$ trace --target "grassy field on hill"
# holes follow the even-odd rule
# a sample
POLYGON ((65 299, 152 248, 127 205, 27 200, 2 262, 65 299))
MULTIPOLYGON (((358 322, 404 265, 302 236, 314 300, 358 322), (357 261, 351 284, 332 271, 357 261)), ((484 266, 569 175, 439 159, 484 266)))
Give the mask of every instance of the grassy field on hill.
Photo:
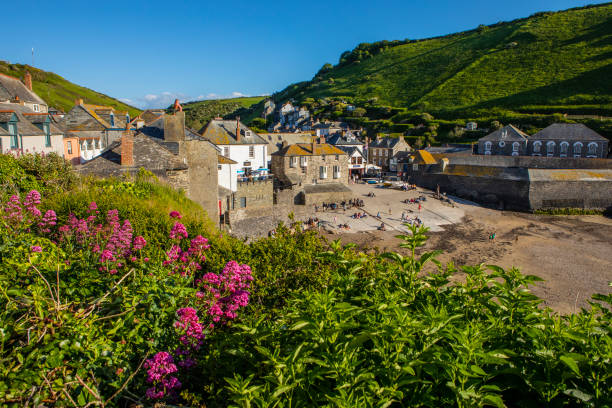
POLYGON ((364 100, 378 98, 376 103, 442 114, 456 112, 464 116, 494 108, 550 113, 549 106, 554 106, 554 112, 586 114, 612 115, 612 7, 612 3, 565 11, 538 13, 528 18, 481 27, 473 30, 441 37, 415 41, 402 41, 361 44, 351 52, 344 53, 339 64, 333 66, 327 65, 310 81, 292 85, 274 96, 278 100, 346 96, 364 100))
POLYGON ((15 77, 22 80, 26 70, 31 73, 33 81, 33 89, 49 106, 61 109, 66 112, 72 108, 76 99, 81 98, 87 103, 99 105, 108 105, 122 111, 128 111, 132 117, 137 115, 140 111, 136 108, 119 101, 111 97, 81 86, 72 83, 54 73, 44 71, 28 65, 14 64, 10 64, 4 61, 0 61, 0 73, 15 77))
POLYGON ((226 99, 218 99, 189 102, 182 105, 185 113, 186 123, 188 127, 198 130, 210 120, 217 116, 222 117, 242 109, 247 109, 263 100, 265 96, 255 96, 253 97, 245 97, 226 99))

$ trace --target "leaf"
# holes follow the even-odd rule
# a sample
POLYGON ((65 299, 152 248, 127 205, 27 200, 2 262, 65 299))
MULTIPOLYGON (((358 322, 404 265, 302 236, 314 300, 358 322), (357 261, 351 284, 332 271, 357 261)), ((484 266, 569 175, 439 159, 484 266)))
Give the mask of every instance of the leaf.
POLYGON ((281 395, 289 391, 297 385, 297 384, 294 383, 293 385, 287 385, 281 386, 277 388, 273 395, 274 398, 276 398, 281 395))
POLYGON ((311 324, 310 322, 306 321, 301 321, 299 322, 298 322, 291 327, 290 330, 293 331, 299 330, 311 324))
POLYGON ((483 369, 476 365, 473 365, 470 367, 472 371, 473 372, 477 374, 482 376, 486 376, 487 375, 485 371, 483 369))
POLYGON ((574 397, 584 402, 587 402, 593 398, 593 396, 582 391, 577 389, 568 389, 562 392, 565 394, 574 397))
POLYGON ((483 397, 484 400, 495 406, 499 408, 503 408, 507 406, 504 403, 502 398, 498 395, 488 394, 483 397))
POLYGON ((578 375, 580 376, 579 368, 577 363, 575 359, 572 357, 568 355, 564 355, 559 358, 562 362, 563 362, 574 372, 578 375))

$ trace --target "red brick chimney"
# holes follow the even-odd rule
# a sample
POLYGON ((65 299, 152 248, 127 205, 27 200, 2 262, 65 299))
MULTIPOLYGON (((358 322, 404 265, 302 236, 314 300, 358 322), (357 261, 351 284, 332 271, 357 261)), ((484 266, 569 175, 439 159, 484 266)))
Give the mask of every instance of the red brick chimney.
POLYGON ((125 130, 122 136, 121 145, 121 166, 134 166, 133 149, 134 141, 132 132, 128 130, 125 130))
POLYGON ((31 92, 32 90, 32 77, 31 75, 27 70, 24 76, 24 84, 31 92))
POLYGON ((241 138, 240 129, 240 119, 239 115, 236 119, 236 138, 237 142, 240 142, 241 138))
POLYGON ((83 103, 83 99, 78 98, 78 99, 75 100, 75 105, 82 105, 83 103))

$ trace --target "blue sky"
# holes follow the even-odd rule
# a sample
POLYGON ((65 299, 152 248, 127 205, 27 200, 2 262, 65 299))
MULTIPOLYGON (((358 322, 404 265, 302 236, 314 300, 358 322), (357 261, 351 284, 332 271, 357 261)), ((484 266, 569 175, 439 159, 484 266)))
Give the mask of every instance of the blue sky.
POLYGON ((11 17, 5 23, 5 29, 13 33, 6 36, 0 47, 0 59, 21 63, 31 63, 31 47, 35 48, 35 66, 58 74, 73 82, 142 107, 165 107, 176 97, 185 100, 245 95, 261 95, 280 90, 291 83, 310 79, 325 62, 337 63, 340 54, 362 42, 436 36, 526 16, 538 11, 557 10, 603 2, 599 1, 537 0, 492 1, 485 0, 311 1, 157 1, 53 1, 7 2, 2 7, 2 15, 11 17))

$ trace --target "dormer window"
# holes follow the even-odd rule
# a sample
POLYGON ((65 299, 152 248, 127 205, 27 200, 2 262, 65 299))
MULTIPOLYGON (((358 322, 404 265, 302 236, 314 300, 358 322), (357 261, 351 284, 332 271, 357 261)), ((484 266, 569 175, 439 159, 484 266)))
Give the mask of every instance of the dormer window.
POLYGON ((111 111, 110 116, 110 123, 111 127, 114 127, 115 125, 114 115, 111 111))
POLYGON ((17 148, 19 147, 19 143, 17 129, 17 123, 13 122, 9 122, 8 125, 8 132, 10 136, 10 147, 13 148, 17 148))
POLYGON ((248 129, 245 133, 245 135, 247 138, 251 137, 251 131, 248 131, 248 129))
POLYGON ((43 129, 45 136, 45 143, 46 147, 51 147, 51 140, 49 124, 48 123, 44 123, 43 125, 43 129))
POLYGON ((39 105, 37 104, 33 104, 33 111, 35 112, 39 112, 40 110, 39 105))

